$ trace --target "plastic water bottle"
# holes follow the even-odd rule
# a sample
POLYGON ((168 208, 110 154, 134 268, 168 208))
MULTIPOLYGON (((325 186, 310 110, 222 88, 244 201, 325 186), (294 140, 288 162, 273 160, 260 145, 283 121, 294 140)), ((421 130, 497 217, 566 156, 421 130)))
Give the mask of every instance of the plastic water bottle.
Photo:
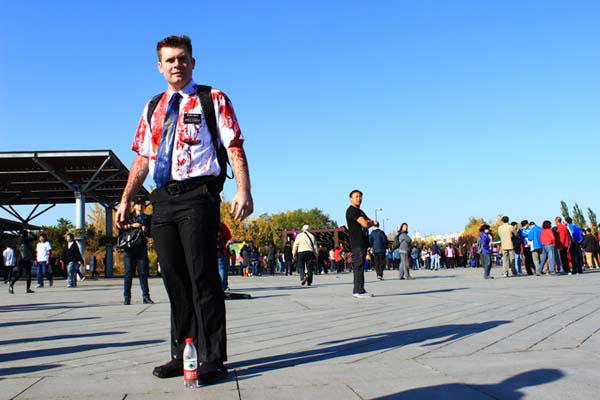
POLYGON ((184 381, 185 388, 198 388, 198 382, 197 375, 198 371, 197 352, 195 347, 191 338, 186 338, 186 345, 183 354, 184 381))

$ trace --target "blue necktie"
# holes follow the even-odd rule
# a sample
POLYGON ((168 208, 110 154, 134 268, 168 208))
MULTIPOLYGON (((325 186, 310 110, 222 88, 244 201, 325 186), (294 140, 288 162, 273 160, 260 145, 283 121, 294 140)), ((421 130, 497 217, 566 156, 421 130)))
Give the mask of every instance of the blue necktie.
POLYGON ((163 125, 163 129, 157 154, 153 177, 158 189, 169 183, 171 170, 173 146, 179 111, 179 107, 181 96, 179 93, 174 93, 170 101, 163 125))

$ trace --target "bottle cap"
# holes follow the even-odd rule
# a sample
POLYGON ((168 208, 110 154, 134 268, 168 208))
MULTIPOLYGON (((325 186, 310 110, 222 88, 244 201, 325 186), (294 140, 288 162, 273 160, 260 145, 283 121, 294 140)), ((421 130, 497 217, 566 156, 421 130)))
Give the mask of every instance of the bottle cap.
POLYGON ((186 338, 185 340, 186 344, 193 344, 193 339, 191 338, 186 338))

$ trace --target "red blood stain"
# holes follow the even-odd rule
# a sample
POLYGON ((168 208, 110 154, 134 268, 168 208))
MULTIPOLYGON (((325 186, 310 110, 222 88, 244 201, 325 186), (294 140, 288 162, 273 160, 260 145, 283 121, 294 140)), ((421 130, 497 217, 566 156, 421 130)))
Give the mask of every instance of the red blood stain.
POLYGON ((159 146, 162 133, 162 130, 168 105, 167 96, 165 92, 161 98, 153 114, 151 123, 152 129, 152 153, 156 154, 159 146))
POLYGON ((144 116, 142 116, 139 122, 134 139, 131 149, 139 154, 142 150, 146 129, 146 122, 144 116))

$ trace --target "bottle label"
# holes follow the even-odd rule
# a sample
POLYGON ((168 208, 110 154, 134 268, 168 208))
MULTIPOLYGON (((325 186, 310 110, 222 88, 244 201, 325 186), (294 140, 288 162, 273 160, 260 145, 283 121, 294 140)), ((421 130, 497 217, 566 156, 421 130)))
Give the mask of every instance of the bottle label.
MULTIPOLYGON (((188 369, 184 369, 184 380, 187 381, 196 381, 197 379, 197 369, 188 369)), ((193 366, 189 366, 191 367, 193 368, 193 366)))

